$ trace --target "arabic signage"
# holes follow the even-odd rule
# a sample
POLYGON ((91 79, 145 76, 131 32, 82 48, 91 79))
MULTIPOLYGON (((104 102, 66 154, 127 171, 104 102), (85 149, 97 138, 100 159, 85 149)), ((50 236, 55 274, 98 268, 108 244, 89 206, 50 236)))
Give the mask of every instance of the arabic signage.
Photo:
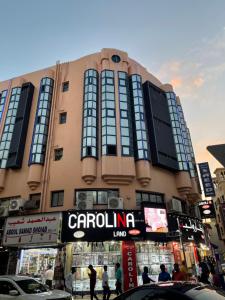
POLYGON ((146 232, 148 232, 165 233, 168 232, 168 224, 167 220, 166 209, 164 208, 156 208, 144 207, 144 213, 146 229, 146 232))
POLYGON ((143 212, 135 210, 108 210, 88 211, 69 211, 63 213, 62 234, 62 241, 65 242, 80 241, 78 240, 92 241, 119 240, 136 240, 143 239, 145 228, 144 223, 143 212))
POLYGON ((132 241, 123 241, 122 244, 122 251, 123 271, 123 277, 124 287, 124 291, 126 291, 137 286, 137 278, 136 259, 136 252, 135 243, 132 241))
POLYGON ((44 214, 40 214, 25 216, 21 216, 11 217, 7 218, 4 232, 3 243, 6 246, 21 246, 33 244, 38 244, 43 243, 48 244, 57 243, 59 239, 60 228, 61 224, 61 213, 46 213, 44 214))
POLYGON ((200 201, 198 204, 199 209, 201 216, 202 219, 211 218, 215 218, 216 216, 214 205, 212 200, 203 200, 205 201, 200 201))
POLYGON ((201 177, 203 187, 204 191, 205 197, 214 197, 215 195, 214 185, 213 184, 209 167, 208 162, 203 162, 205 163, 199 163, 199 169, 201 177))
POLYGON ((176 214, 168 214, 169 231, 173 231, 180 232, 183 240, 184 242, 188 242, 205 243, 205 235, 203 226, 202 222, 198 219, 196 218, 192 218, 188 216, 183 216, 176 214))

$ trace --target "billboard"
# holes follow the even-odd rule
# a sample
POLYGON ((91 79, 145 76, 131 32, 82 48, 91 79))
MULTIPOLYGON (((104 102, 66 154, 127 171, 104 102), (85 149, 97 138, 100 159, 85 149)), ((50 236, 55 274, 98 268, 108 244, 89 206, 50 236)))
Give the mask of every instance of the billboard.
POLYGON ((202 219, 211 218, 216 218, 216 215, 214 205, 212 200, 203 200, 205 201, 200 201, 198 204, 199 209, 200 213, 202 219))
POLYGON ((204 191, 205 197, 214 197, 215 195, 214 185, 213 184, 209 167, 208 162, 203 162, 205 163, 199 163, 199 169, 201 177, 201 179, 204 191))
POLYGON ((168 224, 167 220, 166 209, 164 208, 158 208, 144 207, 144 215, 146 230, 147 233, 167 233, 168 231, 168 224))

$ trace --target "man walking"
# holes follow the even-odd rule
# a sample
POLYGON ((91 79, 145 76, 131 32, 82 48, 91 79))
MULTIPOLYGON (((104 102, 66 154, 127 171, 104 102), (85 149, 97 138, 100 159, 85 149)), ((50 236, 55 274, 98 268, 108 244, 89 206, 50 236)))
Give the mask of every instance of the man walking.
POLYGON ((102 277, 103 294, 103 300, 109 300, 111 293, 108 280, 107 266, 105 264, 104 269, 104 271, 102 277))
POLYGON ((46 285, 48 285, 50 289, 52 289, 52 285, 53 281, 54 271, 52 270, 52 266, 50 265, 48 265, 48 267, 45 273, 45 278, 46 282, 45 280, 46 285))
POLYGON ((120 263, 116 263, 116 275, 115 273, 116 281, 116 293, 117 295, 122 294, 122 271, 120 267, 120 263))
POLYGON ((66 291, 72 294, 73 294, 73 286, 75 279, 76 267, 72 267, 71 270, 71 272, 65 277, 65 281, 66 291))
POLYGON ((95 291, 96 279, 97 275, 95 270, 92 265, 89 265, 88 267, 90 271, 89 275, 88 273, 90 280, 90 292, 91 300, 93 300, 94 297, 97 300, 98 300, 98 297, 96 295, 94 289, 95 291))

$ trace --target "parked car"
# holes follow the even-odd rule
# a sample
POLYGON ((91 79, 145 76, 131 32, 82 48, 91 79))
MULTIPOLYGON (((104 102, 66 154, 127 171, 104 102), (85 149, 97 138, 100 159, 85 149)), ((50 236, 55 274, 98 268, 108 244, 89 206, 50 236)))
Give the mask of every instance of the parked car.
POLYGON ((36 300, 40 299, 45 300, 51 299, 58 300, 71 300, 72 298, 70 294, 64 291, 58 290, 50 290, 44 285, 37 280, 27 276, 14 276, 8 275, 6 276, 0 276, 0 300, 5 300, 9 299, 14 300, 36 300))
POLYGON ((175 282, 171 281, 171 282, 158 283, 154 284, 148 284, 134 288, 114 298, 114 300, 225 300, 225 294, 222 290, 216 289, 210 286, 199 283, 185 282, 175 282))

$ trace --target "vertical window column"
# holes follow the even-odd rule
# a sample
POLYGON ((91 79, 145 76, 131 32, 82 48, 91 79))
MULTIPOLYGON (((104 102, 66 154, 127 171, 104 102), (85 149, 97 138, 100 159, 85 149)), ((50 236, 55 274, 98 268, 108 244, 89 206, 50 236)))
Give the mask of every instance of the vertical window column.
POLYGON ((149 152, 147 136, 147 132, 145 119, 145 115, 143 98, 142 83, 142 79, 140 75, 131 75, 131 92, 133 99, 134 130, 135 148, 135 155, 136 159, 140 159, 149 160, 149 152))
POLYGON ((46 151, 46 147, 48 135, 49 122, 50 116, 52 98, 54 81, 50 78, 46 77, 42 78, 40 86, 39 95, 36 114, 34 127, 33 132, 32 143, 30 152, 29 165, 34 164, 44 164, 46 151))
POLYGON ((191 150, 191 146, 193 146, 189 144, 189 140, 187 128, 182 107, 180 104, 177 105, 178 109, 179 115, 181 127, 183 139, 184 141, 184 146, 187 159, 189 172, 190 172, 191 177, 195 177, 195 171, 193 163, 192 155, 191 150))
POLYGON ((102 117, 102 155, 117 155, 116 129, 116 114, 115 97, 114 74, 114 72, 109 70, 104 70, 101 74, 101 85, 102 105, 101 109, 102 117))
POLYGON ((121 155, 124 156, 132 156, 133 154, 133 148, 132 141, 133 143, 132 135, 132 131, 131 112, 130 105, 129 92, 129 88, 128 76, 126 72, 118 72, 118 84, 119 94, 120 116, 120 124, 121 146, 121 155))
POLYGON ((5 103, 7 96, 7 92, 8 92, 7 90, 3 90, 0 94, 0 122, 1 124, 2 116, 4 111, 5 103))
POLYGON ((179 166, 179 170, 185 171, 189 171, 187 160, 185 145, 181 122, 175 93, 171 92, 167 92, 166 94, 167 98, 170 116, 173 133, 176 149, 177 157, 179 166))
POLYGON ((84 77, 84 95, 83 118, 83 125, 82 148, 82 158, 87 157, 97 157, 97 131, 98 125, 97 121, 98 93, 98 74, 96 70, 90 69, 85 72, 84 77))
POLYGON ((9 152, 11 142, 15 124, 18 107, 21 91, 21 87, 16 87, 12 89, 12 91, 9 103, 8 110, 6 115, 4 127, 0 142, 0 168, 5 169, 7 163, 9 152))

